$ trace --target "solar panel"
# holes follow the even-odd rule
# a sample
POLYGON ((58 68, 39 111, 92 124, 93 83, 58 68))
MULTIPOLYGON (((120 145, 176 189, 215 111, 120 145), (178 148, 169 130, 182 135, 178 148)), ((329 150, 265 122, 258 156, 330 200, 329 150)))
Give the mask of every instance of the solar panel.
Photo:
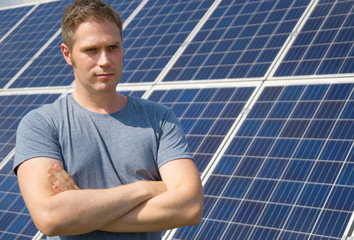
POLYGON ((43 52, 21 75, 10 85, 10 88, 40 87, 53 86, 68 86, 72 84, 74 80, 74 77, 72 67, 68 65, 64 59, 62 54, 60 50, 60 45, 62 42, 61 37, 61 33, 43 52))
POLYGON ((39 5, 12 33, 1 42, 0 49, 0 64, 2 67, 0 70, 0 88, 4 87, 19 71, 41 48, 52 36, 60 27, 60 22, 62 11, 69 1, 59 1, 39 5))
POLYGON ((354 5, 353 1, 320 1, 307 21, 287 54, 275 74, 275 76, 324 75, 322 74, 353 73, 354 65, 353 47, 354 31, 354 16, 353 9, 354 5))
POLYGON ((166 76, 163 81, 199 80, 214 79, 252 78, 259 77, 263 77, 306 8, 310 1, 235 1, 222 1, 212 15, 205 23, 201 29, 166 76))
POLYGON ((211 5, 213 1, 208 0, 206 1, 197 0, 193 1, 178 1, 170 0, 168 1, 149 1, 124 31, 124 39, 125 57, 123 69, 123 74, 121 82, 125 83, 142 82, 154 82, 158 76, 170 60, 211 5))
POLYGON ((220 146, 225 137, 232 127, 236 119, 240 114, 256 87, 247 87, 235 88, 214 88, 192 89, 185 89, 161 90, 153 91, 149 98, 151 100, 162 103, 170 107, 174 111, 186 134, 190 149, 192 151, 195 162, 200 172, 202 173, 220 146))
MULTIPOLYGON (((353 205, 354 107, 353 26, 353 0, 292 1, 268 0, 182 0, 118 1, 108 0, 119 11, 124 21, 124 44, 125 56, 123 75, 118 91, 123 94, 150 99, 171 107, 182 125, 203 181, 205 192, 205 208, 201 225, 164 232, 164 239, 276 239, 341 240, 353 235, 353 205)), ((10 9, 0 9, 0 144, 0 239, 28 239, 46 237, 38 234, 20 195, 16 178, 11 170, 16 128, 20 120, 28 111, 45 103, 54 101, 62 93, 72 92, 73 73, 62 57, 59 46, 61 42, 60 21, 63 9, 72 0, 63 0, 10 9)))
POLYGON ((205 187, 206 204, 202 224, 196 227, 181 228, 173 238, 177 239, 203 239, 207 238, 218 239, 341 239, 354 208, 353 147, 354 132, 353 127, 354 114, 353 107, 353 84, 335 84, 331 85, 307 85, 265 88, 207 181, 205 187))
POLYGON ((27 12, 32 8, 30 7, 23 7, 21 8, 16 8, 4 10, 0 10, 0 39, 2 39, 13 26, 24 17, 27 12))

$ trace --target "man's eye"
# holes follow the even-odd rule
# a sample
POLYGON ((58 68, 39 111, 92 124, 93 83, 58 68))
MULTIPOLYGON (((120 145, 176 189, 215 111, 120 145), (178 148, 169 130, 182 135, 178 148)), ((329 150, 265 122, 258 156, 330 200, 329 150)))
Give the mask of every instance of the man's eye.
POLYGON ((110 49, 117 49, 119 47, 117 45, 114 45, 110 46, 110 49))
POLYGON ((96 50, 95 48, 89 48, 84 51, 86 52, 92 52, 96 50))

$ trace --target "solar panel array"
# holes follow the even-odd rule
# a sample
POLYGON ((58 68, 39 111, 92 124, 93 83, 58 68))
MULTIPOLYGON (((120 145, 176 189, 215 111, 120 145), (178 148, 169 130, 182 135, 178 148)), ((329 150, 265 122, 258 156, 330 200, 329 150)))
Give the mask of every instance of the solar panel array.
MULTIPOLYGON (((202 222, 197 226, 185 227, 164 232, 164 239, 288 239, 337 240, 352 236, 354 201, 354 67, 353 62, 354 2, 350 0, 219 0, 180 0, 120 1, 110 0, 110 4, 119 11, 124 21, 124 46, 125 56, 122 79, 117 91, 162 103, 172 108, 182 125, 202 178, 205 194, 205 206, 202 222)), ((15 132, 19 122, 27 112, 73 91, 73 70, 65 63, 60 51, 61 36, 60 20, 63 9, 72 1, 64 0, 0 10, 0 158, 0 239, 36 239, 45 238, 35 227, 20 194, 16 177, 11 171, 15 147, 15 132)))

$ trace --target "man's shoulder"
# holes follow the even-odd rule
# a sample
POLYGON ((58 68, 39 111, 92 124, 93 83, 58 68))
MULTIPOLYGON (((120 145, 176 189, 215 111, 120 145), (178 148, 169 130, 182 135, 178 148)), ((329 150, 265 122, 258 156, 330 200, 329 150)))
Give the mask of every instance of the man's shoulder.
POLYGON ((24 119, 49 118, 54 118, 58 117, 62 111, 63 106, 67 105, 64 103, 67 102, 67 97, 62 97, 64 98, 59 98, 56 100, 54 102, 45 104, 37 108, 32 110, 25 115, 24 119))

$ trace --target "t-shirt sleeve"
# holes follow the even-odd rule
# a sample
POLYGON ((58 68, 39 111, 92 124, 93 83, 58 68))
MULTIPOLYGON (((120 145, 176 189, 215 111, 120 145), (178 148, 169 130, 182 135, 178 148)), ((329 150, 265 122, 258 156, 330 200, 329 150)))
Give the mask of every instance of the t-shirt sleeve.
POLYGON ((178 159, 185 158, 193 159, 193 157, 188 146, 188 143, 183 129, 172 110, 169 110, 167 113, 163 123, 162 124, 162 129, 159 146, 158 153, 158 167, 160 167, 164 164, 170 161, 178 159))
POLYGON ((62 160, 61 148, 57 139, 57 136, 53 122, 50 121, 50 119, 46 119, 41 115, 33 110, 23 118, 20 123, 17 129, 16 140, 15 155, 13 168, 15 173, 17 172, 17 167, 23 162, 29 159, 37 157, 48 157, 60 160, 62 160))

